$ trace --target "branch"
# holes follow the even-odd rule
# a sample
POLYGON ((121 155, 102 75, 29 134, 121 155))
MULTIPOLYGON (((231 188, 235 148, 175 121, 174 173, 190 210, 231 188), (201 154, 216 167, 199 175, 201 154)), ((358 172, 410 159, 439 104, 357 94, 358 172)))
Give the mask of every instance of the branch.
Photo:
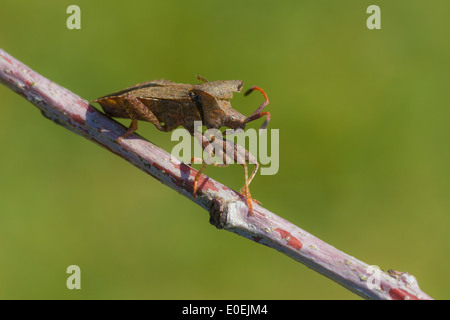
POLYGON ((249 214, 248 207, 243 196, 224 185, 204 175, 199 180, 198 198, 192 199, 193 183, 197 171, 176 159, 172 158, 170 154, 137 135, 130 136, 119 144, 115 140, 127 130, 119 123, 103 114, 77 95, 40 75, 5 52, 0 49, 0 81, 39 108, 45 117, 66 128, 107 149, 204 208, 210 215, 210 223, 218 228, 233 232, 246 238, 277 250, 333 280, 361 297, 369 299, 431 299, 427 294, 421 291, 415 278, 406 272, 391 271, 386 272, 376 269, 337 249, 255 203, 253 216, 249 214))

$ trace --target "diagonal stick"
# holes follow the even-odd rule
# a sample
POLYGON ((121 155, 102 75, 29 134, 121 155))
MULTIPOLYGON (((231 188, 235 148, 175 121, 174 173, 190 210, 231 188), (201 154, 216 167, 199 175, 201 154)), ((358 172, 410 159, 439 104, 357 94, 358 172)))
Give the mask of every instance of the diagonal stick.
POLYGON ((132 136, 118 144, 115 140, 127 130, 122 125, 100 112, 79 96, 47 79, 0 49, 0 82, 24 97, 39 109, 45 117, 64 127, 109 150, 166 185, 198 204, 210 213, 210 223, 220 229, 230 231, 251 240, 277 250, 297 261, 322 274, 360 296, 367 299, 431 299, 427 294, 421 291, 414 276, 408 273, 390 270, 385 272, 369 265, 337 249, 259 205, 254 204, 254 215, 249 214, 248 207, 243 196, 219 182, 205 176, 200 177, 197 198, 192 197, 193 187, 196 170, 174 158, 170 154, 137 135, 132 136))

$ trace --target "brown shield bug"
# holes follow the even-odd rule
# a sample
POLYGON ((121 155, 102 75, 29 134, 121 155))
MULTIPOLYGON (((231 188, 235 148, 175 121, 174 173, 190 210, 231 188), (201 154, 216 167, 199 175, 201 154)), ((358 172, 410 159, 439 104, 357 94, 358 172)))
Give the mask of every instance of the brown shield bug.
MULTIPOLYGON (((99 98, 92 102, 98 102, 107 115, 113 117, 131 119, 131 124, 127 131, 116 140, 119 143, 137 130, 139 120, 153 123, 158 130, 169 132, 180 126, 188 130, 194 136, 194 121, 200 121, 209 129, 213 128, 218 129, 224 126, 235 130, 244 129, 247 123, 263 116, 267 117, 260 129, 265 129, 270 119, 270 112, 261 112, 269 104, 269 99, 262 89, 255 86, 249 89, 244 95, 248 94, 255 90, 260 91, 264 96, 265 100, 250 116, 246 117, 231 107, 230 100, 233 96, 233 92, 240 92, 244 83, 240 80, 210 81, 198 76, 196 77, 204 83, 198 84, 184 84, 163 80, 158 80, 142 83, 99 98)), ((247 168, 244 162, 245 184, 241 191, 246 198, 252 213, 251 197, 248 186, 256 173, 258 166, 257 164, 249 180, 247 176, 247 168)), ((240 157, 246 161, 254 160, 253 156, 244 148, 233 145, 235 151, 233 157, 236 162, 240 157)), ((194 179, 194 197, 196 196, 197 184, 199 178, 206 165, 205 161, 203 166, 194 179)), ((231 142, 223 138, 220 143, 224 149, 231 142)), ((201 140, 202 148, 208 144, 201 140)))

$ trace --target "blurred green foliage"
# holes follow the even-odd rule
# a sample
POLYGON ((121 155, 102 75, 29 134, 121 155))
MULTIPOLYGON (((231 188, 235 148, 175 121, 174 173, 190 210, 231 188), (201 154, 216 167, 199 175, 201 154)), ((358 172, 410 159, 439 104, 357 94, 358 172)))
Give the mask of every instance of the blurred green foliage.
MULTIPOLYGON (((280 128, 280 171, 274 176, 257 176, 251 186, 252 194, 270 210, 359 259, 382 268, 408 271, 417 277, 422 289, 435 298, 449 298, 450 233, 449 104, 450 44, 448 40, 450 4, 446 1, 397 0, 392 1, 205 1, 61 1, 3 0, 0 6, 0 47, 38 72, 89 100, 140 82, 160 78, 189 84, 197 73, 210 80, 242 79, 247 87, 255 84, 265 89, 270 98, 271 128, 280 128), (381 6, 382 30, 368 30, 366 9, 371 3, 381 6), (66 8, 73 3, 81 7, 81 30, 68 30, 66 8)), ((0 299, 353 299, 357 296, 278 252, 210 226, 207 212, 109 152, 47 120, 23 98, 0 85, 0 299), (65 269, 72 264, 81 266, 81 290, 67 290, 65 269)), ((208 168, 205 173, 237 190, 243 185, 242 167, 234 166, 227 168, 208 168)), ((138 132, 170 152, 170 136, 143 122, 138 132)), ((248 116, 262 100, 260 94, 244 98, 236 94, 232 106, 248 116)))

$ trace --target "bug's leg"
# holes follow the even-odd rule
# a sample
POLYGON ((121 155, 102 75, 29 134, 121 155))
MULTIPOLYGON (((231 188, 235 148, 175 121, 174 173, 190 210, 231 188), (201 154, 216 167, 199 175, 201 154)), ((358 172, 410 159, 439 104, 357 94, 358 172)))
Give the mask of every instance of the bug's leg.
POLYGON ((126 132, 117 139, 117 143, 121 143, 123 139, 134 133, 137 130, 138 126, 138 120, 134 119, 132 119, 130 126, 126 132))
MULTIPOLYGON (((250 184, 254 178, 259 168, 259 164, 256 159, 248 150, 242 149, 239 151, 239 155, 244 157, 245 161, 246 162, 251 163, 255 165, 252 173, 250 177, 250 178, 245 180, 245 184, 241 190, 241 193, 244 195, 248 194, 247 199, 255 202, 259 204, 262 204, 257 200, 252 198, 250 194, 249 187, 250 184)), ((245 173, 245 177, 247 177, 247 169, 248 168, 244 167, 245 173)))
POLYGON ((141 119, 150 122, 155 125, 157 129, 162 131, 166 131, 166 130, 165 126, 162 126, 160 122, 149 108, 143 104, 140 100, 135 97, 127 96, 124 101, 128 105, 128 109, 131 105, 133 107, 134 113, 138 115, 140 120, 141 119))
POLYGON ((248 184, 250 185, 250 184, 255 176, 257 172, 259 167, 259 163, 257 163, 256 162, 255 167, 253 171, 251 176, 250 176, 248 184))
MULTIPOLYGON (((250 178, 249 179, 248 185, 250 185, 250 184, 255 176, 259 167, 259 163, 257 163, 256 162, 255 167, 250 178)), ((253 201, 260 205, 261 205, 261 202, 253 198, 252 199, 253 201)))
POLYGON ((140 119, 148 121, 154 124, 156 128, 162 131, 167 131, 166 127, 161 125, 161 124, 154 114, 138 99, 135 97, 131 97, 129 94, 124 100, 124 107, 130 118, 132 122, 128 130, 121 136, 117 140, 119 143, 125 138, 132 134, 136 131, 138 126, 137 122, 139 118, 140 119))
MULTIPOLYGON (((245 195, 246 189, 249 195, 250 194, 249 187, 249 186, 253 179, 256 174, 259 167, 259 164, 257 163, 256 162, 255 167, 250 177, 247 181, 245 185, 243 186, 241 190, 241 194, 245 195)), ((261 205, 261 202, 255 199, 250 196, 250 199, 254 202, 255 202, 260 205, 261 205)))
MULTIPOLYGON (((196 195, 198 187, 198 182, 201 175, 208 165, 208 163, 201 158, 193 157, 192 157, 190 161, 191 163, 194 161, 201 161, 203 164, 199 171, 197 173, 194 179, 193 194, 193 198, 196 198, 197 195, 196 195)), ((215 163, 216 162, 210 164, 210 165, 218 167, 226 167, 229 165, 226 163, 223 164, 215 163)), ((214 156, 214 152, 215 151, 211 150, 209 155, 209 159, 213 157, 214 156)))
MULTIPOLYGON (((201 175, 208 165, 207 162, 205 162, 203 158, 192 157, 191 160, 191 162, 197 160, 201 161, 203 163, 202 167, 198 171, 194 179, 193 194, 193 198, 196 198, 197 196, 198 182, 201 175)), ((213 156, 212 152, 211 150, 209 156, 211 157, 213 156)), ((203 149, 207 146, 202 144, 202 147, 203 149)))
MULTIPOLYGON (((194 179, 193 196, 193 198, 196 198, 198 196, 196 195, 198 188, 198 181, 201 175, 208 165, 206 162, 204 162, 202 167, 201 168, 197 173, 197 174, 194 179)), ((226 167, 229 165, 227 164, 221 164, 213 163, 210 165, 218 167, 226 167)), ((192 162, 192 159, 191 160, 192 162)))
POLYGON ((196 157, 192 157, 190 160, 190 164, 192 164, 193 161, 198 161, 202 163, 203 163, 203 159, 201 158, 196 157))
MULTIPOLYGON (((193 198, 197 198, 198 181, 203 171, 206 169, 207 165, 203 158, 193 157, 190 159, 191 165, 193 161, 201 161, 203 164, 200 170, 199 169, 194 179, 193 194, 193 198)), ((194 138, 195 136, 202 147, 203 151, 204 150, 206 146, 202 143, 204 137, 201 135, 194 134, 194 138)), ((210 157, 212 154, 213 153, 210 153, 210 157)))
POLYGON ((132 121, 127 131, 116 140, 118 142, 116 143, 121 143, 122 140, 132 134, 137 130, 138 126, 138 121, 134 116, 134 115, 130 110, 129 108, 131 107, 127 102, 127 100, 125 100, 124 106, 125 110, 132 121))
MULTIPOLYGON (((249 186, 251 183, 257 172, 259 167, 259 163, 256 163, 252 173, 249 179, 248 180, 247 188, 248 190, 249 186)), ((245 186, 241 189, 241 193, 246 191, 245 190, 246 186, 244 185, 245 186)), ((259 204, 261 203, 258 200, 254 199, 252 200, 256 202, 259 204)))
MULTIPOLYGON (((197 173, 194 179, 193 194, 193 198, 196 198, 197 196, 198 182, 199 179, 202 173, 206 168, 208 164, 205 162, 203 162, 203 164, 199 171, 197 173)), ((192 159, 191 160, 192 162, 192 159)))
POLYGON ((242 165, 244 169, 245 184, 243 188, 241 190, 241 194, 245 196, 250 211, 250 215, 253 215, 253 207, 252 198, 249 189, 248 170, 247 166, 244 162, 242 165))

